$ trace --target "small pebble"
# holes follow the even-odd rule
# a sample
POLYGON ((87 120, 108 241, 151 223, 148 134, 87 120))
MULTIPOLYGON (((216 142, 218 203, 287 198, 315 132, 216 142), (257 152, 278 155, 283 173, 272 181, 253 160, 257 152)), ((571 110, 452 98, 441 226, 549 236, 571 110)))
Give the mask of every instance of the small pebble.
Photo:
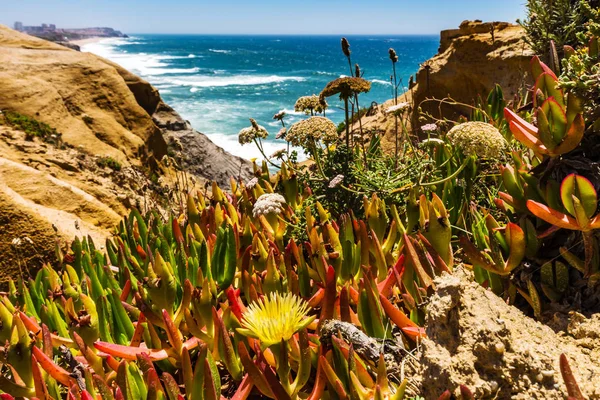
POLYGON ((548 378, 553 377, 555 372, 552 370, 545 370, 540 373, 546 378, 548 378))
POLYGON ((495 351, 499 354, 503 354, 505 351, 505 345, 502 343, 496 343, 495 346, 495 351))
POLYGON ((491 392, 493 393, 497 391, 499 387, 499 384, 495 381, 490 381, 489 383, 491 392))
POLYGON ((536 381, 541 383, 543 380, 544 376, 540 373, 539 372, 536 376, 536 381))

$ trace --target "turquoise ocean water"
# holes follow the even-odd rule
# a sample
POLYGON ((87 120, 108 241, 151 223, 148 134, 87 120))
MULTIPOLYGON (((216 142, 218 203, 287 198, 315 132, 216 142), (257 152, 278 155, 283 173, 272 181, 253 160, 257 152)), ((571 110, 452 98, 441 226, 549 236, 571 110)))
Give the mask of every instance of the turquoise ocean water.
MULTIPOLYGON (((244 158, 259 157, 258 151, 252 145, 240 146, 237 141, 237 134, 240 129, 249 125, 248 118, 252 117, 269 130, 270 136, 264 145, 267 154, 284 147, 285 142, 273 139, 281 126, 271 118, 277 111, 284 110, 290 114, 286 121, 291 123, 305 117, 293 111, 295 100, 302 95, 318 94, 328 81, 349 74, 349 67, 340 47, 340 36, 212 36, 190 35, 134 35, 128 39, 106 39, 83 46, 82 50, 94 53, 116 62, 147 80, 157 88, 164 100, 176 110, 198 130, 206 134, 216 143, 231 152, 244 158)), ((352 54, 352 62, 360 65, 365 77, 373 82, 371 92, 360 96, 361 106, 369 105, 373 101, 380 103, 392 97, 390 78, 392 69, 387 50, 392 46, 398 54, 397 74, 405 87, 410 75, 417 71, 420 64, 435 54, 439 43, 438 36, 427 36, 349 36, 352 54)), ((336 124, 343 119, 342 101, 330 97, 328 115, 336 124)))

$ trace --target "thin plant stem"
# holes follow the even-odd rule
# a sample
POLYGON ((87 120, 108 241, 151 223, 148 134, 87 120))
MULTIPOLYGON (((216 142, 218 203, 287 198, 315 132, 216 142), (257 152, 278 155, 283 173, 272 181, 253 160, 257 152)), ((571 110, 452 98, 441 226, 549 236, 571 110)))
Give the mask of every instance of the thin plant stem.
POLYGON ((274 163, 268 158, 264 152, 260 138, 257 140, 258 139, 253 139, 256 145, 260 152, 263 156, 266 161, 274 167, 280 169, 278 168, 282 168, 280 166, 274 163))
POLYGON ((457 177, 468 164, 469 162, 469 157, 467 157, 459 168, 452 174, 440 180, 432 182, 422 183, 424 182, 419 182, 419 186, 423 187, 437 185, 443 183, 444 183, 457 177))
POLYGON ((348 98, 346 97, 344 97, 345 113, 345 118, 346 122, 345 126, 346 134, 346 145, 348 149, 350 148, 349 139, 350 139, 349 128, 349 118, 348 107, 349 109, 348 98))

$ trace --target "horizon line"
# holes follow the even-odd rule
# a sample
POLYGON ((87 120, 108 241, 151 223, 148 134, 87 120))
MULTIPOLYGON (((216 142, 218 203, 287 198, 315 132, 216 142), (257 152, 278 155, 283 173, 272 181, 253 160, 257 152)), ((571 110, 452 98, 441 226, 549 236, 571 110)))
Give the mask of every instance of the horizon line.
POLYGON ((127 35, 194 35, 227 36, 338 36, 342 37, 365 36, 438 36, 441 32, 435 33, 353 33, 349 34, 339 33, 220 33, 200 32, 196 33, 158 32, 131 32, 131 33, 120 31, 127 35))

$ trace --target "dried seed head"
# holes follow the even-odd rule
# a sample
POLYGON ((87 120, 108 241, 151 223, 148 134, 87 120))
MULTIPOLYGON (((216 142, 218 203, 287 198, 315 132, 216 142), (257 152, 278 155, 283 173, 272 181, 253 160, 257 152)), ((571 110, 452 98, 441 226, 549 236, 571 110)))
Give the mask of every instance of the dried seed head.
POLYGON ((394 63, 398 62, 398 57, 394 49, 392 48, 390 48, 389 51, 389 56, 390 60, 394 63))
POLYGON ((338 140, 337 128, 335 124, 327 118, 318 116, 314 116, 304 120, 300 121, 292 125, 288 131, 285 139, 295 146, 299 146, 306 147, 311 144, 320 140, 327 144, 333 143, 338 140))
POLYGON ((276 150, 275 152, 271 154, 270 158, 278 159, 282 159, 283 157, 286 153, 286 149, 284 148, 282 149, 276 150))
POLYGON ((253 142, 255 139, 260 138, 265 139, 268 135, 268 131, 262 126, 257 124, 255 120, 250 118, 251 126, 243 129, 239 131, 238 136, 239 143, 243 145, 249 143, 253 142))
POLYGON ((350 46, 348 41, 344 36, 341 40, 341 44, 342 50, 344 54, 346 57, 350 57, 351 52, 350 51, 350 46))
POLYGON ((321 102, 319 96, 312 95, 310 96, 303 96, 298 98, 294 106, 294 110, 298 112, 303 112, 309 115, 313 111, 318 113, 322 113, 328 106, 327 101, 321 102))
POLYGON ((367 92, 371 89, 371 82, 359 77, 342 77, 334 80, 328 83, 321 93, 319 98, 324 99, 339 93, 341 99, 346 99, 358 93, 367 92))
POLYGON ((279 131, 275 137, 277 139, 284 139, 287 133, 287 129, 284 127, 282 127, 279 131))
POLYGON ((286 114, 284 110, 281 110, 273 116, 274 121, 275 120, 279 120, 279 121, 283 120, 286 115, 286 114))

